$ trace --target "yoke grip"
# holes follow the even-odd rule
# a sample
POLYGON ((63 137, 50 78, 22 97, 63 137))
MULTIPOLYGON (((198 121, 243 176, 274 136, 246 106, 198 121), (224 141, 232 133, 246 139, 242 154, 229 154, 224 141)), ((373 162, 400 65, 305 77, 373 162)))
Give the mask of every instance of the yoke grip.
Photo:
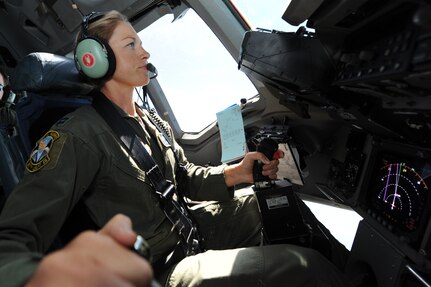
MULTIPOLYGON (((268 137, 267 138, 263 138, 259 143, 256 148, 256 151, 263 153, 269 160, 273 160, 274 158, 274 154, 278 149, 278 143, 274 140, 268 137)), ((254 162, 253 171, 253 176, 254 182, 257 182, 270 181, 270 178, 268 176, 264 176, 262 175, 262 171, 263 163, 259 160, 254 162)))

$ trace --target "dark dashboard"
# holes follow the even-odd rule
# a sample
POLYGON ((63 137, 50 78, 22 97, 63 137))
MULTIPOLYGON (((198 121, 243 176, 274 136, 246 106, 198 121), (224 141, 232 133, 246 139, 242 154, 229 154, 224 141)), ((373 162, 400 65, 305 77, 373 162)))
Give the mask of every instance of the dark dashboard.
MULTIPOLYGON (((346 138, 341 146, 341 156, 333 156, 328 162, 326 179, 315 183, 315 187, 331 200, 352 206, 364 219, 359 228, 352 251, 352 260, 369 262, 378 276, 379 286, 417 286, 416 275, 427 282, 431 276, 431 206, 430 202, 431 174, 431 1, 421 0, 330 0, 326 1, 291 1, 283 16, 284 20, 293 25, 305 25, 295 32, 269 31, 248 31, 243 40, 239 64, 241 70, 273 88, 280 103, 295 112, 297 116, 305 121, 314 119, 310 110, 317 108, 348 130, 346 138), (375 252, 369 252, 371 246, 379 249, 375 252)), ((338 134, 334 131, 327 129, 335 138, 338 134)))
MULTIPOLYGON (((243 42, 240 63, 241 70, 280 90, 277 95, 281 103, 293 108, 303 117, 308 117, 306 105, 310 103, 325 109, 332 117, 348 122, 374 134, 427 147, 431 140, 431 120, 430 116, 431 104, 431 4, 427 1, 410 1, 406 0, 388 1, 379 1, 324 1, 309 17, 306 23, 307 27, 299 28, 296 33, 251 31, 246 34, 243 42)), ((307 5, 307 1, 292 1, 283 18, 294 25, 306 18, 297 21, 300 8, 292 9, 293 15, 289 14, 291 5, 307 5)))

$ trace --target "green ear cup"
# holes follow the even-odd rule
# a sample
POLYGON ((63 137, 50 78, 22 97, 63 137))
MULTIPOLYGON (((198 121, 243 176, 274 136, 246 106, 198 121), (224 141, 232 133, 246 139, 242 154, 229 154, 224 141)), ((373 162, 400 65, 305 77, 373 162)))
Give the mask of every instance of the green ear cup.
POLYGON ((75 49, 75 60, 77 68, 85 75, 93 79, 99 79, 104 77, 107 73, 109 69, 110 64, 107 50, 105 46, 96 38, 89 37, 80 41, 77 45, 75 49))

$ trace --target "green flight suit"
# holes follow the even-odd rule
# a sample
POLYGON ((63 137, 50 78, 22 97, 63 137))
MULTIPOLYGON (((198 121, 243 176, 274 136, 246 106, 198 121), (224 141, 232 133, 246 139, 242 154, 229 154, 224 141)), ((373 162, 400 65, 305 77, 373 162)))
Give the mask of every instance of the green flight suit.
MULTIPOLYGON (((20 281, 25 279, 32 272, 41 256, 51 245, 75 205, 82 200, 96 226, 101 227, 117 213, 127 214, 132 220, 134 229, 148 241, 155 260, 171 251, 176 244, 179 237, 164 214, 145 173, 141 170, 117 140, 110 128, 92 106, 85 106, 68 115, 55 124, 43 139, 49 138, 51 142, 44 147, 36 147, 33 153, 34 163, 27 162, 28 170, 4 206, 0 219, 0 280, 7 280, 11 286, 20 286, 20 281), (11 282, 17 280, 16 284, 11 282)), ((179 159, 186 164, 189 176, 188 187, 192 200, 230 200, 234 194, 225 186, 223 172, 224 166, 203 168, 187 162, 182 149, 174 141, 179 159)), ((146 145, 157 141, 157 147, 152 146, 151 150, 155 160, 164 171, 166 178, 175 182, 174 173, 176 167, 172 149, 168 146, 156 128, 144 114, 142 118, 146 125, 146 131, 141 129, 147 141, 146 145)), ((139 121, 124 114, 124 119, 139 127, 139 121)))
MULTIPOLYGON (((38 263, 53 243, 63 226, 69 222, 80 222, 81 218, 74 217, 78 206, 84 210, 96 228, 101 227, 117 213, 123 213, 131 218, 134 229, 148 241, 155 261, 165 256, 173 250, 180 238, 165 216, 146 176, 118 141, 109 127, 92 106, 85 106, 66 116, 55 124, 34 149, 27 164, 26 173, 8 200, 0 216, 0 286, 21 287, 36 268, 38 263)), ((204 168, 188 162, 182 149, 174 142, 177 156, 187 169, 187 191, 190 198, 197 201, 208 200, 202 207, 193 210, 207 240, 206 247, 211 250, 185 259, 162 275, 160 280, 168 286, 284 286, 285 278, 291 277, 293 286, 316 286, 316 281, 328 286, 346 286, 336 268, 314 250, 289 245, 269 246, 259 246, 261 225, 255 198, 247 194, 234 197, 233 191, 226 187, 223 174, 224 165, 204 168), (249 248, 236 247, 254 246, 249 248)), ((123 119, 131 122, 167 178, 174 182, 176 165, 173 150, 145 114, 141 121, 123 114, 123 119)))

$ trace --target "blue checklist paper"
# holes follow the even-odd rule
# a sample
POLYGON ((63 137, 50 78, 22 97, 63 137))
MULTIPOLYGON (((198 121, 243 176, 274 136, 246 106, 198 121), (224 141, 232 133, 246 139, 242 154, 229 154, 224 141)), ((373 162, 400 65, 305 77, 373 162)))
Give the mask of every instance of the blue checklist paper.
POLYGON ((221 162, 228 163, 241 158, 246 154, 247 148, 245 136, 243 120, 241 111, 241 107, 236 104, 216 114, 220 133, 222 148, 222 157, 221 162))

